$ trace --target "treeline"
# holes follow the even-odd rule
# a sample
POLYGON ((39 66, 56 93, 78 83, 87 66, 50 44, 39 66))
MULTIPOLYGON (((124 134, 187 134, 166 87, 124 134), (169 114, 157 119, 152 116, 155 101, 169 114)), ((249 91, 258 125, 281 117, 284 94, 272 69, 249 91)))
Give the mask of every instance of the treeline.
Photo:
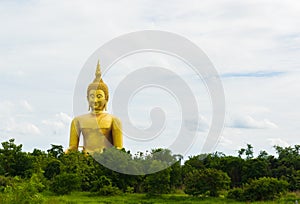
POLYGON ((51 192, 58 194, 67 194, 73 191, 87 191, 97 195, 112 195, 126 193, 145 193, 150 196, 155 195, 182 192, 194 196, 217 196, 221 194, 236 200, 269 200, 280 196, 287 191, 298 191, 300 187, 300 158, 299 154, 300 144, 293 147, 285 147, 275 146, 276 156, 270 155, 263 150, 257 157, 253 157, 253 147, 248 144, 246 148, 239 150, 237 156, 228 156, 219 152, 189 157, 182 165, 182 157, 178 155, 173 155, 169 149, 156 149, 146 153, 139 153, 132 155, 129 151, 110 149, 101 154, 91 157, 79 152, 72 152, 65 154, 61 145, 54 145, 46 152, 36 149, 28 153, 22 151, 22 145, 16 145, 12 139, 2 143, 0 150, 0 203, 16 203, 20 202, 41 203, 43 199, 42 192, 51 192), (127 169, 135 175, 122 174, 104 166, 127 169), (150 174, 143 174, 143 172, 157 172, 150 174))

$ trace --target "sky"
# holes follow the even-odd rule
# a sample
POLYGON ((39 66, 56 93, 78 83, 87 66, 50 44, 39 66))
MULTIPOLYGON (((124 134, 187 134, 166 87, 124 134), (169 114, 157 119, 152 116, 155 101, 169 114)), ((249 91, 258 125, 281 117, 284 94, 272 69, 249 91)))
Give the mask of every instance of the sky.
MULTIPOLYGON (((35 148, 46 150, 53 144, 68 146, 70 122, 75 115, 73 109, 74 88, 80 72, 89 57, 103 44, 121 35, 142 30, 158 30, 171 32, 185 37, 201 48, 213 64, 219 74, 224 89, 226 105, 225 123, 217 144, 214 150, 234 155, 248 144, 252 144, 257 155, 261 149, 274 154, 273 145, 290 146, 300 143, 299 138, 300 110, 299 106, 300 98, 300 2, 296 0, 277 1, 265 0, 241 1, 237 0, 195 1, 191 0, 187 1, 174 0, 158 1, 142 0, 120 1, 47 0, 41 1, 1 0, 0 5, 0 127, 0 142, 6 141, 10 138, 15 138, 17 144, 23 144, 23 150, 31 151, 35 148)), ((125 148, 143 151, 153 147, 167 146, 180 125, 180 121, 172 120, 172 114, 180 112, 180 109, 170 96, 161 91, 145 90, 144 95, 138 93, 128 106, 129 114, 136 127, 147 128, 151 122, 149 115, 150 110, 158 105, 171 115, 166 126, 166 134, 157 141, 142 144, 136 144, 128 138, 124 138, 125 148), (152 93, 156 100, 149 99, 152 93)), ((114 65, 109 73, 103 76, 110 89, 112 95, 117 84, 131 69, 149 65, 184 68, 177 59, 153 53, 142 53, 127 58, 114 65)), ((201 122, 198 136, 186 155, 196 155, 201 153, 201 146, 211 124, 212 110, 209 95, 203 82, 193 81, 193 72, 183 71, 182 76, 194 92, 199 106, 201 122)))

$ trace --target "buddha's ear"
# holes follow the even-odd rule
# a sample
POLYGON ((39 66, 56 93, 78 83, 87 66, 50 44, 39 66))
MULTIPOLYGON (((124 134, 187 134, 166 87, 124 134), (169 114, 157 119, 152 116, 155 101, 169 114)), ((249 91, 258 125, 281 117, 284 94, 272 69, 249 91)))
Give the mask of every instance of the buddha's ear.
POLYGON ((104 107, 104 110, 107 111, 107 100, 104 107))
MULTIPOLYGON (((89 104, 89 106, 88 110, 89 112, 91 108, 89 104)), ((87 95, 88 105, 89 103, 89 99, 87 95)))

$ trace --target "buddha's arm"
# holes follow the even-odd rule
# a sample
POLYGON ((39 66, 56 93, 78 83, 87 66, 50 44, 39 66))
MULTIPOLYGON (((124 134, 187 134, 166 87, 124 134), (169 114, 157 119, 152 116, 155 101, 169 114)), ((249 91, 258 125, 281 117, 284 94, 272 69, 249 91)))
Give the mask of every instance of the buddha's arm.
POLYGON ((75 117, 72 121, 70 131, 70 136, 69 147, 67 151, 67 152, 71 150, 78 150, 79 141, 80 135, 80 129, 78 121, 75 117))
POLYGON ((113 118, 112 125, 112 131, 113 145, 118 149, 122 149, 123 147, 122 129, 122 125, 120 120, 117 118, 113 118))

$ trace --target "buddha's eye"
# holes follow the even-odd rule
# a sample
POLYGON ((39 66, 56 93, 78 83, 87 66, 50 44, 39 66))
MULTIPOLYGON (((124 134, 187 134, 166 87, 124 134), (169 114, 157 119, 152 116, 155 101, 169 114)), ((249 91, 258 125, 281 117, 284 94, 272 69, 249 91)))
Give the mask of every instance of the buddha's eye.
POLYGON ((90 94, 90 97, 93 98, 94 98, 94 94, 90 94))

